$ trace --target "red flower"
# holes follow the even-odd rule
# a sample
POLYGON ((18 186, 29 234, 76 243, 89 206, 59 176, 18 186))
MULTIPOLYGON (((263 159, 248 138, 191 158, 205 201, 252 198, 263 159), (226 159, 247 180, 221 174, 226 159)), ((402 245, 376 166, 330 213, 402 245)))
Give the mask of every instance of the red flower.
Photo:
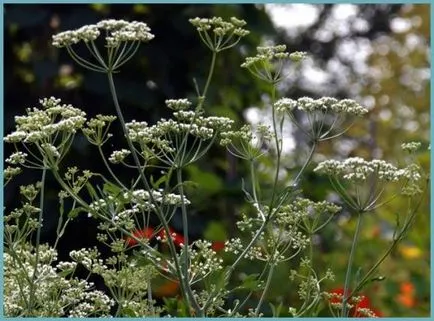
POLYGON ((211 247, 215 252, 218 252, 224 249, 225 245, 225 242, 223 241, 213 241, 211 247))
MULTIPOLYGON (((136 230, 132 233, 136 238, 141 239, 151 239, 153 235, 154 231, 154 229, 150 227, 147 227, 140 230, 136 230)), ((128 237, 127 236, 126 241, 127 246, 132 246, 138 244, 138 241, 132 237, 128 237)))
MULTIPOLYGON (((152 239, 153 237, 157 237, 157 240, 160 241, 167 242, 167 234, 164 229, 160 229, 158 233, 154 234, 155 232, 154 228, 150 227, 145 228, 136 230, 132 234, 137 238, 141 238, 152 239)), ((173 241, 176 246, 181 247, 184 245, 184 237, 181 233, 176 233, 176 231, 170 227, 169 229, 171 237, 173 241)), ((223 241, 213 241, 211 247, 215 252, 223 251, 225 242, 223 241)), ((132 246, 138 244, 138 243, 135 239, 131 237, 127 237, 126 242, 127 246, 132 246)))
MULTIPOLYGON (((355 305, 349 312, 349 316, 352 317, 366 317, 365 313, 361 313, 360 309, 368 309, 377 317, 382 317, 382 313, 374 308, 372 308, 370 300, 367 296, 361 295, 362 296, 362 300, 358 303, 355 304, 351 298, 348 303, 355 305)), ((336 295, 330 299, 330 303, 342 303, 342 301, 344 293, 344 288, 340 288, 332 290, 328 293, 336 295)), ((349 293, 352 290, 348 290, 349 293)))
MULTIPOLYGON (((171 236, 172 239, 175 245, 180 247, 184 245, 184 236, 181 234, 176 233, 172 228, 169 228, 169 229, 171 236)), ((162 240, 166 240, 167 238, 167 234, 163 228, 158 234, 158 235, 162 240)))

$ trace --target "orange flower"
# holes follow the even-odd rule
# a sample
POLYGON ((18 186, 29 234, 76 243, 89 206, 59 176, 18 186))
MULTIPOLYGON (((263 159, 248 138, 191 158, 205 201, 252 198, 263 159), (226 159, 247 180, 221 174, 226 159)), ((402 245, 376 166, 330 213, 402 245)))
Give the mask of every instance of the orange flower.
POLYGON ((168 280, 159 286, 155 287, 152 290, 154 296, 162 298, 167 297, 172 297, 178 294, 180 288, 179 286, 179 282, 170 280, 168 280))
POLYGON ((400 293, 397 298, 397 301, 404 306, 408 308, 411 308, 415 306, 415 289, 414 285, 410 282, 406 281, 408 282, 402 282, 400 286, 400 293))

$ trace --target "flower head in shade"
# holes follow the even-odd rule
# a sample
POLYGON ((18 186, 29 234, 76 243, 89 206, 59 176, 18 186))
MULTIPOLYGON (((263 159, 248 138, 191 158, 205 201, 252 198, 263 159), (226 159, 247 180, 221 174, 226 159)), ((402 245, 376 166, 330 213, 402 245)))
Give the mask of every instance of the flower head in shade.
POLYGON ((236 45, 240 40, 242 38, 250 33, 249 31, 243 28, 246 24, 246 22, 233 17, 228 21, 223 20, 221 17, 214 17, 209 19, 196 17, 196 18, 188 20, 192 25, 196 27, 201 39, 210 50, 214 52, 219 52, 230 48, 236 45))
POLYGON ((141 42, 147 42, 153 39, 154 35, 150 33, 150 29, 146 23, 134 21, 130 22, 122 20, 109 19, 107 20, 103 20, 97 23, 98 24, 87 25, 74 30, 70 30, 59 33, 52 37, 52 45, 58 48, 69 47, 80 42, 89 43, 94 41, 103 33, 105 36, 106 47, 117 47, 123 42, 132 42, 136 41, 141 42))
POLYGON ((286 50, 286 45, 278 45, 276 46, 263 46, 257 47, 257 54, 252 57, 246 57, 245 62, 241 64, 241 67, 247 69, 255 76, 270 83, 275 84, 279 82, 283 79, 283 72, 284 66, 287 61, 291 61, 297 63, 305 59, 307 54, 303 52, 296 52, 289 54, 286 50))

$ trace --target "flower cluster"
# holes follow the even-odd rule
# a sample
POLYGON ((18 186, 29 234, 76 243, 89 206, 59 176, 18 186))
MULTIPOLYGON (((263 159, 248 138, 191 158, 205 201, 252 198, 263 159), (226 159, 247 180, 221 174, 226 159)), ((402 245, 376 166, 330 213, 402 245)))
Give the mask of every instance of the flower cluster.
POLYGON ((420 149, 421 145, 421 143, 419 142, 410 142, 408 143, 403 143, 401 146, 401 148, 409 153, 413 153, 419 149, 420 149))
POLYGON ((236 45, 241 38, 249 34, 250 32, 242 27, 246 25, 245 20, 240 20, 232 16, 228 22, 219 17, 214 17, 210 19, 197 17, 188 21, 194 26, 195 26, 202 40, 208 48, 214 52, 219 52, 232 47, 236 45), (208 32, 212 30, 212 35, 208 32))
POLYGON ((129 259, 125 254, 121 254, 111 257, 106 260, 100 259, 100 253, 95 249, 81 249, 76 251, 71 251, 70 256, 76 262, 84 266, 88 271, 96 274, 102 277, 106 286, 110 289, 112 293, 118 293, 115 296, 116 303, 121 307, 120 316, 133 316, 138 317, 151 316, 162 311, 161 308, 152 309, 154 302, 144 300, 152 306, 144 306, 143 298, 147 296, 150 281, 157 275, 157 271, 153 266, 140 263, 134 259, 129 259))
POLYGON ((173 113, 176 119, 162 119, 154 125, 150 126, 145 122, 139 122, 133 121, 126 124, 127 131, 129 136, 132 141, 139 144, 144 157, 154 157, 166 164, 171 165, 179 160, 180 156, 176 156, 186 142, 186 137, 191 136, 195 139, 188 149, 189 155, 181 156, 182 162, 187 163, 198 159, 214 140, 221 134, 229 130, 233 124, 233 120, 225 117, 217 117, 213 116, 205 117, 197 112, 180 110, 173 113), (202 143, 207 141, 206 146, 202 143))
POLYGON ((418 185, 421 176, 418 165, 411 165, 400 169, 393 165, 385 161, 376 159, 367 161, 359 157, 353 157, 343 161, 329 160, 320 163, 314 170, 317 173, 328 175, 335 189, 343 198, 348 205, 354 209, 360 211, 368 211, 374 209, 385 203, 379 203, 379 200, 384 191, 384 185, 391 182, 404 182, 401 192, 406 195, 413 195, 420 192, 418 185))
POLYGON ((29 155, 20 151, 18 152, 16 152, 10 155, 10 157, 6 158, 5 162, 11 164, 17 165, 18 164, 24 164, 27 156, 29 155))
POLYGON ((400 170, 393 165, 385 161, 376 159, 369 161, 367 161, 359 157, 354 157, 343 160, 345 161, 329 160, 320 163, 314 170, 316 172, 336 177, 345 181, 354 182, 364 182, 374 174, 377 180, 389 182, 395 182, 409 175, 409 172, 405 170, 400 170))
POLYGON ((35 249, 29 245, 25 247, 18 247, 13 249, 14 255, 8 252, 3 253, 4 263, 4 300, 5 315, 20 317, 24 316, 43 317, 83 317, 98 316, 105 317, 109 316, 110 310, 114 303, 109 297, 102 292, 94 289, 92 283, 72 277, 76 267, 76 263, 66 262, 60 262, 56 265, 57 253, 54 249, 44 245, 39 245, 37 270, 36 275, 34 263, 36 259, 35 249))
POLYGON ((126 149, 122 149, 122 150, 112 152, 111 156, 109 157, 109 161, 113 163, 114 164, 118 164, 124 162, 124 160, 127 156, 131 154, 131 151, 130 151, 126 149))
POLYGON ((261 124, 258 124, 255 129, 250 125, 244 125, 237 131, 228 131, 221 134, 220 144, 227 147, 229 152, 235 156, 244 159, 251 160, 256 159, 263 155, 267 151, 269 143, 274 136, 269 126, 261 124))
POLYGON ((78 29, 65 31, 53 36, 53 40, 52 45, 58 48, 67 47, 78 43, 82 41, 86 43, 95 41, 100 35, 102 30, 105 35, 106 47, 117 47, 122 42, 134 41, 143 42, 147 42, 153 39, 155 36, 150 33, 150 29, 146 23, 134 21, 132 22, 121 20, 108 19, 110 20, 102 20, 96 24, 84 26, 78 29))
MULTIPOLYGON (((223 260, 217 256, 216 252, 212 248, 212 243, 208 241, 203 240, 199 240, 194 242, 193 246, 190 246, 189 253, 191 262, 189 272, 189 281, 191 285, 202 280, 212 273, 219 270, 223 269, 223 260)), ((179 253, 181 258, 184 250, 184 249, 179 253)))
MULTIPOLYGON (((251 248, 246 254, 246 258, 251 260, 270 261, 276 263, 286 261, 298 254, 303 249, 309 244, 309 239, 301 231, 298 224, 309 214, 307 210, 303 212, 298 211, 298 205, 299 201, 297 199, 292 207, 291 205, 281 207, 278 211, 274 211, 272 220, 273 222, 266 231, 262 232, 258 238, 256 245, 251 248)), ((236 224, 241 231, 246 231, 250 233, 252 237, 257 231, 262 221, 263 212, 269 212, 268 208, 264 207, 255 218, 249 218, 243 214, 243 219, 236 224)), ((233 238, 225 242, 225 252, 229 252, 239 256, 244 250, 245 246, 240 238, 233 238)))
POLYGON ((276 46, 257 47, 257 55, 253 57, 246 57, 245 62, 241 64, 241 67, 247 69, 255 76, 265 81, 275 84, 279 82, 283 77, 282 73, 284 64, 288 59, 294 62, 298 62, 306 58, 306 53, 302 52, 296 52, 289 54, 286 50, 286 45, 278 45, 276 46))
POLYGON ((296 100, 288 98, 281 98, 274 103, 274 107, 277 111, 288 115, 292 122, 303 132, 315 142, 330 139, 338 136, 346 131, 350 127, 341 128, 346 118, 353 116, 361 116, 367 113, 367 109, 363 107, 353 100, 349 99, 340 100, 330 97, 323 97, 318 99, 314 99, 307 97, 303 97, 296 100), (296 111, 304 112, 304 117, 300 119, 300 117, 296 117, 294 113, 296 111))
POLYGON ((40 215, 41 209, 33 205, 40 191, 40 184, 32 185, 20 186, 20 194, 24 199, 21 207, 13 209, 8 213, 4 215, 4 236, 5 242, 12 244, 13 243, 18 242, 22 239, 23 235, 31 235, 36 230, 42 226, 42 224, 39 220, 37 215, 40 215))
POLYGON ((176 111, 180 110, 184 110, 190 108, 191 104, 191 102, 187 99, 168 99, 170 100, 166 100, 165 102, 168 108, 172 109, 176 111))
POLYGON ((61 104, 61 100, 53 97, 39 100, 43 109, 33 108, 26 108, 27 116, 15 116, 16 130, 4 138, 5 142, 12 143, 16 143, 20 142, 27 143, 53 143, 55 137, 60 133, 64 136, 70 134, 75 134, 77 130, 81 128, 86 121, 85 112, 71 105, 61 104))
MULTIPOLYGON (((39 100, 42 108, 26 108, 27 115, 21 116, 15 116, 16 130, 5 137, 4 141, 8 143, 22 143, 35 146, 37 150, 31 149, 31 153, 35 160, 26 159, 27 153, 17 152, 11 155, 7 160, 10 164, 19 165, 23 165, 27 167, 39 167, 44 166, 42 159, 55 166, 67 151, 78 129, 81 129, 86 120, 84 112, 76 108, 71 105, 61 104, 61 100, 53 97, 39 100)), ((9 167, 6 176, 7 180, 12 175, 17 173, 17 167, 9 167)))
POLYGON ((87 127, 83 128, 82 130, 84 134, 87 138, 90 143, 97 146, 101 146, 112 136, 108 132, 111 123, 117 119, 117 117, 109 115, 103 115, 99 114, 95 117, 86 122, 87 127))
MULTIPOLYGON (((155 206, 179 206, 182 204, 187 205, 191 202, 185 197, 182 199, 180 195, 172 193, 163 193, 162 191, 152 190, 152 196, 148 191, 141 189, 136 190, 125 192, 117 197, 109 195, 105 198, 101 198, 93 201, 89 206, 90 210, 88 214, 89 217, 104 217, 110 221, 115 227, 122 227, 128 230, 132 230, 136 228, 135 223, 135 218, 138 213, 150 212, 155 210, 155 206), (128 209, 124 207, 129 206, 128 209)), ((113 227, 106 226, 106 230, 111 230, 113 227)))
MULTIPOLYGON (((180 195, 175 194, 171 193, 163 193, 160 191, 153 190, 152 193, 153 200, 157 203, 169 205, 179 206, 182 204, 186 205, 190 204, 190 201, 184 197, 183 200, 180 195)), ((138 189, 140 190, 135 190, 131 193, 124 193, 124 198, 129 201, 133 203, 141 203, 146 202, 151 200, 151 196, 150 196, 149 192, 142 189, 138 189)))
POLYGON ((341 207, 326 201, 319 202, 315 202, 309 199, 297 197, 292 203, 283 207, 276 215, 276 223, 280 226, 287 226, 287 229, 291 229, 292 226, 299 226, 310 235, 318 232, 326 223, 329 220, 342 209, 341 207))
POLYGON ((323 97, 318 99, 314 99, 309 97, 303 97, 296 100, 288 98, 282 98, 277 101, 274 105, 277 110, 281 112, 287 112, 291 113, 296 109, 307 113, 318 112, 336 114, 344 113, 359 116, 366 114, 369 111, 363 107, 353 100, 349 99, 345 99, 339 100, 335 98, 329 97, 323 97))
MULTIPOLYGON (((382 313, 372 307, 371 303, 369 298, 363 295, 361 296, 351 298, 350 302, 347 303, 347 308, 349 308, 349 316, 352 317, 362 318, 365 317, 373 318, 378 317, 382 317, 382 313)), ((339 288, 326 293, 325 291, 324 296, 328 301, 330 306, 334 309, 338 310, 342 310, 343 306, 342 300, 343 302, 344 288, 339 288)))

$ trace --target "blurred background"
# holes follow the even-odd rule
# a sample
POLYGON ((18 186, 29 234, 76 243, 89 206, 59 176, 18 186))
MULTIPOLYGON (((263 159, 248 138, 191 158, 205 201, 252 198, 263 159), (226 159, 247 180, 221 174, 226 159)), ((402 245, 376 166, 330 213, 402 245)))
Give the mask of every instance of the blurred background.
MULTIPOLYGON (((58 50, 50 45, 52 34, 111 18, 147 22, 156 38, 141 47, 135 58, 125 65, 115 79, 122 108, 127 121, 134 119, 153 123, 162 117, 170 117, 163 100, 172 98, 195 97, 193 78, 200 84, 204 84, 211 58, 210 53, 200 40, 195 29, 188 22, 188 18, 220 16, 224 18, 235 16, 246 21, 251 34, 243 39, 238 47, 220 55, 209 93, 206 109, 209 114, 230 117, 236 120, 238 125, 245 121, 254 123, 269 119, 268 97, 263 83, 256 80, 240 66, 246 56, 253 56, 257 45, 286 44, 288 51, 307 51, 310 56, 302 65, 300 71, 290 73, 280 88, 280 95, 293 98, 330 96, 355 99, 371 110, 368 116, 338 140, 321 144, 313 163, 326 159, 359 156, 370 158, 380 158, 402 165, 406 155, 400 150, 401 143, 416 140, 422 141, 424 151, 416 155, 425 170, 429 170, 430 88, 429 5, 409 4, 402 5, 382 4, 363 5, 343 4, 318 5, 304 4, 237 4, 225 5, 165 4, 33 4, 5 4, 4 53, 4 134, 14 130, 14 116, 23 114, 26 108, 36 106, 39 98, 54 96, 86 111, 88 117, 115 113, 104 76, 83 69, 72 61, 65 50, 58 50)), ((428 197, 420 209, 415 225, 404 243, 397 248, 378 272, 386 279, 367 288, 364 293, 370 300, 370 304, 385 317, 430 316, 430 286, 430 219, 428 197)), ((234 235, 237 216, 244 205, 244 197, 241 191, 241 178, 246 176, 244 165, 217 146, 205 159, 187 169, 189 179, 199 184, 200 193, 194 189, 188 192, 195 205, 191 214, 191 238, 203 237, 219 243, 234 235)), ((318 238, 317 265, 325 271, 330 266, 337 275, 336 282, 325 285, 325 290, 341 289, 354 223, 350 216, 344 213, 318 238)), ((398 200, 367 218, 356 263, 367 268, 380 256, 390 240, 396 215, 404 211, 406 205, 398 200)), ((96 224, 85 216, 74 221, 59 248, 63 257, 72 249, 96 245, 96 224)), ((306 155, 306 139, 293 128, 288 128, 285 139, 285 163, 288 170, 296 172, 306 155)), ((296 305, 297 292, 288 279, 289 265, 279 267, 269 298, 275 304, 296 305)), ((94 150, 84 137, 78 136, 66 165, 74 164, 80 168, 104 172, 103 164, 95 161, 94 150)), ((45 241, 52 240, 57 221, 57 184, 51 178, 43 235, 45 241)), ((314 175, 311 166, 303 184, 305 195, 316 201, 323 200, 328 194, 328 181, 314 175)), ((12 182, 4 192, 5 207, 11 208, 18 203, 18 187, 39 180, 40 173, 27 171, 12 182)), ((120 127, 113 126, 112 131, 115 135, 110 147, 117 149, 124 146, 120 127)), ((182 228, 179 218, 174 217, 173 228, 179 232, 182 228)), ((176 295, 176 287, 168 287, 162 295, 176 295)), ((129 175, 126 171, 118 168, 118 175, 129 175)), ((11 147, 5 146, 5 156, 10 155, 11 147)), ((256 269, 247 264, 243 267, 246 271, 256 269)), ((263 168, 273 166, 264 161, 263 168)), ((264 169, 264 180, 270 179, 264 169)), ((288 315, 285 307, 281 316, 288 315)))

